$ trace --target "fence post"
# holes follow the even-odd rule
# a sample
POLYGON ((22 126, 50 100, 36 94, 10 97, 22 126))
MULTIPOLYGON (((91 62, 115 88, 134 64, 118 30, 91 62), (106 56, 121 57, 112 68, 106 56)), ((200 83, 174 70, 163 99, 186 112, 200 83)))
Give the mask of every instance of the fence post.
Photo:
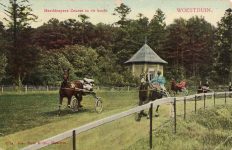
POLYGON ((4 92, 3 85, 1 87, 1 93, 3 93, 4 92))
POLYGON ((226 91, 225 92, 225 104, 226 106, 227 98, 226 100, 227 96, 226 91))
POLYGON ((150 146, 150 149, 152 149, 152 125, 153 111, 153 103, 151 103, 149 112, 150 120, 150 132, 149 130, 150 135, 149 133, 150 139, 150 144, 149 142, 150 146))
POLYGON ((195 113, 196 115, 197 107, 197 96, 195 94, 195 113))
POLYGON ((174 133, 176 133, 176 98, 174 98, 174 104, 173 102, 174 110, 174 133))
POLYGON ((49 90, 48 85, 47 84, 46 89, 48 92, 49 90))
POLYGON ((25 87, 25 93, 27 93, 28 89, 26 84, 25 87))
POLYGON ((206 96, 204 92, 204 110, 206 106, 205 107, 206 103, 205 105, 206 96))
POLYGON ((213 95, 214 99, 214 108, 216 103, 215 102, 216 95, 214 91, 214 97, 213 95))
POLYGON ((128 91, 130 91, 130 86, 128 86, 128 91))
POLYGON ((184 121, 186 118, 186 97, 184 97, 184 121))
POLYGON ((73 150, 76 150, 76 133, 74 129, 73 131, 73 141, 72 139, 73 145, 73 150))

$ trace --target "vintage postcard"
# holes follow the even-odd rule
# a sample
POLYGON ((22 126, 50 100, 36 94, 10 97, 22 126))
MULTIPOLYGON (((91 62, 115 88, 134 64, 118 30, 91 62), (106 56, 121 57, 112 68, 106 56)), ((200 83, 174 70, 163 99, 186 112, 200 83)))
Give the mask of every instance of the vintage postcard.
POLYGON ((0 0, 0 150, 34 150, 38 149, 55 150, 145 150, 149 149, 162 150, 186 150, 219 149, 227 150, 232 149, 232 19, 232 0, 0 0))

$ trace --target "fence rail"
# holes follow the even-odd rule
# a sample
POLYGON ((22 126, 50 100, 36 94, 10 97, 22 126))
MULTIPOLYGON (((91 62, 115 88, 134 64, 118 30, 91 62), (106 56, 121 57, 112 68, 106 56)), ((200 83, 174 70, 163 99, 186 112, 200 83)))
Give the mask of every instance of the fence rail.
MULTIPOLYGON (((0 85, 0 95, 1 93, 12 92, 25 92, 25 93, 33 91, 56 91, 60 89, 60 86, 39 86, 29 85, 25 85, 20 88, 15 86, 9 85, 0 85)), ((100 91, 133 91, 138 89, 138 87, 126 86, 121 87, 111 86, 94 86, 95 90, 100 91)))
MULTIPOLYGON (((36 150, 58 142, 68 138, 73 137, 73 149, 76 149, 76 146, 74 142, 76 139, 76 135, 89 130, 110 122, 115 121, 122 118, 133 114, 141 111, 142 110, 149 109, 151 110, 155 106, 165 104, 172 104, 173 106, 174 129, 174 133, 176 133, 176 101, 190 101, 195 98, 195 107, 196 105, 196 98, 199 97, 204 97, 204 102, 206 96, 210 96, 214 97, 214 101, 216 95, 221 95, 225 96, 225 103, 226 101, 227 95, 228 95, 232 94, 232 91, 225 91, 227 92, 222 92, 204 93, 198 94, 182 97, 169 97, 155 100, 144 105, 135 107, 126 111, 107 117, 87 124, 67 131, 65 132, 49 138, 23 148, 22 150, 36 150)), ((152 146, 151 142, 152 138, 151 136, 152 128, 152 117, 150 117, 150 143, 150 147, 152 146)), ((150 115, 152 115, 152 111, 150 111, 150 115)), ((195 108, 195 113, 196 111, 196 106, 195 108)))
MULTIPOLYGON (((59 90, 60 86, 50 85, 44 86, 46 85, 36 85, 38 86, 32 85, 25 85, 20 88, 12 85, 0 85, 1 91, 0 89, 0 93, 11 92, 18 91, 28 93, 26 92, 37 91, 55 91, 59 90)), ((133 91, 138 89, 138 87, 128 86, 119 87, 113 86, 95 86, 95 90, 104 91, 104 90, 109 91, 133 91)), ((214 91, 223 91, 228 90, 228 86, 218 86, 213 88, 214 91)), ((187 88, 194 90, 198 89, 197 88, 196 86, 190 86, 187 88)))

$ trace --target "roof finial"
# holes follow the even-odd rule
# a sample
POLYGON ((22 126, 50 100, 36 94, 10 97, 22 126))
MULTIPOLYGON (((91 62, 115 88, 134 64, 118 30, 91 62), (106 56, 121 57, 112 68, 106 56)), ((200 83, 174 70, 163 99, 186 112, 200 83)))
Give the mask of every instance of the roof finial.
POLYGON ((147 44, 147 36, 145 36, 145 44, 147 44))

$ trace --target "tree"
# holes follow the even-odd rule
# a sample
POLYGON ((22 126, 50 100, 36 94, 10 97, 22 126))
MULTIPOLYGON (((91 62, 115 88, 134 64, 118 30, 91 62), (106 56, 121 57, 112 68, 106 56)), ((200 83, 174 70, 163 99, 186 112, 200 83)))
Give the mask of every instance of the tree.
POLYGON ((9 52, 8 58, 9 60, 9 65, 8 65, 11 71, 12 72, 10 72, 13 77, 14 82, 19 86, 23 85, 22 84, 22 80, 27 74, 31 64, 37 65, 35 64, 37 63, 33 63, 35 60, 34 56, 35 52, 31 46, 28 40, 24 38, 30 39, 31 34, 29 34, 32 30, 30 27, 30 23, 34 21, 36 21, 37 17, 33 14, 28 0, 9 0, 9 4, 2 4, 3 7, 4 5, 4 11, 7 17, 4 18, 8 25, 9 29, 8 31, 12 33, 11 36, 11 41, 13 46, 10 48, 8 48, 9 52), (31 63, 24 63, 22 62, 25 61, 31 63))
POLYGON ((216 40, 215 44, 216 50, 215 54, 216 58, 215 69, 219 77, 219 81, 224 82, 224 83, 232 80, 232 38, 232 9, 230 8, 231 9, 227 9, 224 15, 218 23, 218 27, 216 33, 216 40))
POLYGON ((107 49, 112 49, 112 48, 114 45, 113 40, 114 42, 114 35, 116 31, 116 29, 110 25, 105 24, 101 23, 97 24, 94 28, 94 35, 89 42, 92 48, 96 48, 102 46, 107 49))
POLYGON ((214 50, 213 43, 214 39, 213 37, 215 28, 202 17, 200 17, 196 16, 189 19, 186 26, 187 26, 188 31, 187 32, 187 36, 189 37, 187 45, 186 50, 184 50, 184 66, 187 70, 188 75, 191 76, 199 76, 203 79, 207 78, 210 76, 212 68, 213 60, 213 48, 214 50))
POLYGON ((161 9, 157 9, 155 14, 151 20, 148 26, 148 36, 149 44, 153 50, 155 50, 157 52, 162 53, 165 40, 166 30, 165 15, 162 11, 161 9))
POLYGON ((6 73, 7 60, 6 55, 6 45, 7 41, 2 37, 6 36, 5 29, 3 24, 0 20, 0 83, 1 81, 4 77, 6 73))
POLYGON ((74 19, 69 19, 65 20, 61 22, 60 21, 60 25, 63 29, 64 27, 66 31, 66 35, 67 37, 65 38, 69 39, 69 43, 72 45, 78 44, 78 40, 80 32, 79 29, 81 25, 81 22, 78 21, 74 19))
POLYGON ((90 18, 84 14, 82 14, 78 15, 79 19, 80 17, 81 23, 79 27, 79 34, 80 40, 79 38, 79 43, 83 45, 88 45, 91 40, 91 35, 94 30, 94 28, 91 22, 87 21, 90 18))
POLYGON ((33 43, 38 46, 42 48, 47 50, 54 49, 58 49, 64 47, 72 42, 72 41, 73 40, 68 38, 68 34, 66 26, 63 26, 58 19, 54 18, 53 18, 48 21, 48 22, 41 26, 37 28, 33 35, 33 43))
POLYGON ((176 20, 171 24, 167 28, 167 39, 165 43, 165 54, 170 65, 174 67, 176 71, 176 74, 180 74, 182 76, 190 77, 195 76, 200 77, 203 79, 207 78, 210 76, 212 68, 213 58, 212 53, 214 48, 213 45, 213 41, 214 27, 203 18, 195 16, 187 20, 181 18, 176 20))
POLYGON ((2 4, 5 8, 4 10, 7 17, 4 18, 4 19, 8 24, 9 28, 12 30, 13 34, 12 38, 13 38, 14 47, 15 46, 17 46, 17 37, 19 32, 24 29, 30 27, 30 22, 35 21, 36 21, 37 18, 38 17, 31 13, 32 11, 32 10, 29 4, 28 5, 29 1, 27 0, 9 0, 9 5, 2 4))
POLYGON ((116 12, 112 14, 114 15, 118 15, 120 19, 120 20, 115 23, 117 24, 121 27, 125 27, 126 23, 127 25, 128 19, 126 18, 127 16, 131 11, 131 9, 123 3, 120 3, 122 4, 118 7, 117 7, 113 10, 116 12))
POLYGON ((168 26, 167 27, 167 33, 164 48, 164 52, 163 52, 166 57, 167 62, 168 61, 170 68, 170 72, 174 72, 171 74, 176 74, 180 76, 184 76, 185 74, 185 72, 183 72, 184 60, 184 50, 187 50, 186 45, 188 41, 187 30, 186 23, 187 25, 187 20, 186 20, 182 18, 178 18, 180 19, 175 19, 173 23, 168 26))
POLYGON ((94 49, 85 47, 83 46, 75 45, 71 45, 73 46, 67 46, 64 48, 59 49, 59 51, 63 53, 63 54, 72 65, 74 68, 74 72, 77 78, 82 78, 86 76, 93 77, 98 74, 97 59, 98 55, 94 49))
POLYGON ((31 77, 28 81, 30 83, 36 85, 36 84, 41 85, 41 84, 46 85, 60 85, 60 83, 62 80, 63 69, 65 69, 69 68, 70 70, 70 80, 74 79, 75 77, 74 72, 74 68, 67 58, 65 57, 63 53, 56 50, 56 52, 52 51, 47 51, 43 50, 43 51, 40 55, 40 60, 37 66, 35 67, 34 72, 31 77))

